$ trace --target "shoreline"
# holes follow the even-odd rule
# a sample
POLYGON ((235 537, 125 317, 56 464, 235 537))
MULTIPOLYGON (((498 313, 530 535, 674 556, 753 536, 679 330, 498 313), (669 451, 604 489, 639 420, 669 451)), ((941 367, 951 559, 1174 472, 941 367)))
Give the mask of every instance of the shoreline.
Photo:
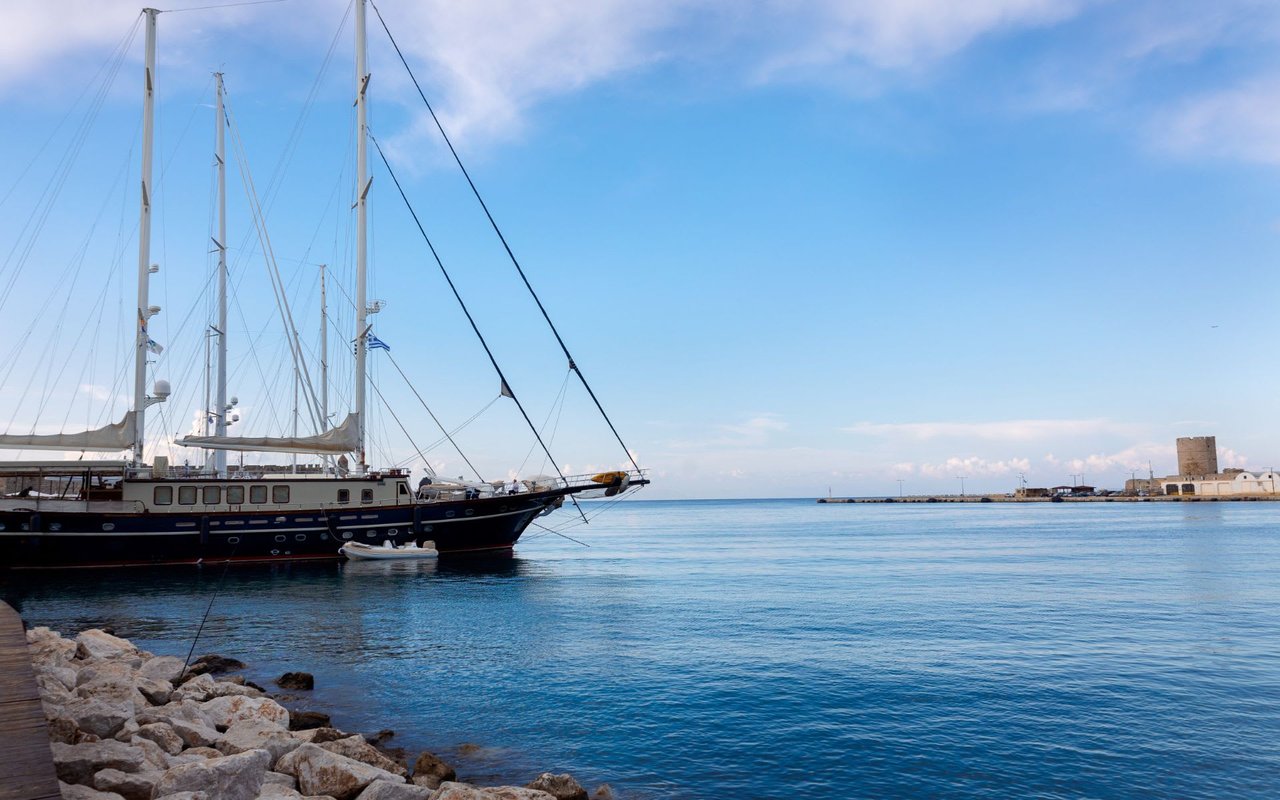
POLYGON ((149 800, 173 796, 173 800, 291 800, 302 797, 341 800, 589 800, 613 800, 612 788, 602 783, 591 795, 567 773, 542 772, 524 786, 481 786, 459 781, 454 768, 428 750, 415 756, 394 744, 395 731, 385 730, 369 735, 334 729, 327 712, 304 710, 315 684, 310 673, 288 672, 273 681, 281 690, 269 692, 237 673, 249 668, 237 659, 206 654, 186 667, 178 657, 151 654, 101 628, 90 628, 70 638, 43 626, 24 634, 47 725, 52 761, 63 797, 79 800, 149 800))
POLYGON ((1166 495, 1141 497, 1124 495, 1103 497, 1097 496, 1072 497, 1068 496, 1021 498, 1000 495, 922 495, 891 497, 833 497, 817 498, 816 502, 820 504, 847 504, 864 503, 883 504, 906 503, 1035 503, 1160 502, 1280 502, 1280 495, 1234 496, 1210 496, 1166 495))

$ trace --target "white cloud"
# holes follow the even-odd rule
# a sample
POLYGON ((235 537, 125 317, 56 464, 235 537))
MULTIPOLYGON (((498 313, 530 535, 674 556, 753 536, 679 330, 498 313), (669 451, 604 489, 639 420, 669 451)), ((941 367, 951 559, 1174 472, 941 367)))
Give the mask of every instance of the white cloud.
POLYGON ((1199 95, 1180 102, 1158 117, 1151 129, 1151 137, 1162 148, 1177 155, 1190 156, 1209 155, 1280 166, 1280 76, 1256 78, 1237 86, 1199 95))
POLYGON ((977 439, 999 441, 1031 441, 1107 433, 1131 433, 1134 426, 1101 419, 1067 420, 1016 420, 981 422, 857 423, 842 429, 855 434, 893 438, 905 438, 923 441, 942 438, 977 439))
POLYGON ((852 3, 841 0, 810 0, 806 2, 768 3, 769 8, 779 13, 768 30, 784 33, 792 29, 790 45, 766 60, 761 70, 762 76, 811 75, 811 71, 854 60, 881 70, 913 70, 932 64, 960 50, 986 34, 1014 28, 1052 24, 1073 15, 1084 4, 1079 0, 970 0, 961 3, 948 0, 887 0, 852 3))
POLYGON ((1002 460, 990 460, 972 457, 952 457, 941 463, 922 464, 919 469, 919 474, 924 477, 933 478, 954 478, 962 475, 968 478, 974 478, 1014 474, 1029 471, 1032 463, 1026 458, 1013 458, 1002 460))

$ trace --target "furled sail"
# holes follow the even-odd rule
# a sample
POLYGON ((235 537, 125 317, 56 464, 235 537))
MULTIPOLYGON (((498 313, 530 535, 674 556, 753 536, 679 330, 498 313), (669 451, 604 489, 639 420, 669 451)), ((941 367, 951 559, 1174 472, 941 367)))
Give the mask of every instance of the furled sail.
POLYGON ((339 454, 355 451, 358 446, 358 414, 350 413, 340 425, 323 433, 307 437, 243 437, 221 436, 187 436, 178 442, 181 446, 220 450, 299 453, 308 454, 339 454))
POLYGON ((93 430, 81 432, 38 435, 0 435, 0 449, 42 449, 80 451, 117 451, 132 448, 135 443, 135 414, 130 410, 122 421, 93 430))

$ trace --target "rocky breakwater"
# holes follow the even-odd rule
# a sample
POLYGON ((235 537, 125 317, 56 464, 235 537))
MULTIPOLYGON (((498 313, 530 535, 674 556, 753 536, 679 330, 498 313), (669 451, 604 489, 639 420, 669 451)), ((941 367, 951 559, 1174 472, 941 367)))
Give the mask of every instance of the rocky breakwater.
MULTIPOLYGON (((183 659, 146 653, 126 640, 94 628, 69 639, 47 628, 33 628, 26 634, 49 728, 54 763, 64 798, 79 800, 282 800, 293 798, 358 800, 587 800, 587 792, 569 776, 544 773, 526 786, 479 787, 456 781, 454 770, 430 752, 419 755, 411 772, 402 753, 382 750, 358 734, 348 734, 326 726, 299 730, 289 711, 262 689, 238 677, 217 679, 207 672, 220 664, 210 657, 184 669, 183 659)), ((605 800, 613 796, 607 786, 600 786, 592 797, 605 800)), ((305 679, 291 672, 280 681, 292 686, 305 679)), ((311 725, 328 721, 324 714, 312 714, 311 725)))

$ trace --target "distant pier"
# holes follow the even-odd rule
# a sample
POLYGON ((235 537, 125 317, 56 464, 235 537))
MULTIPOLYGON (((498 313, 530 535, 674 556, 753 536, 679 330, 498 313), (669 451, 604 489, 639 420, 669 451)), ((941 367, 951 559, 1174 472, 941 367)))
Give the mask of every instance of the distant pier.
POLYGON ((1017 497, 1003 494, 985 494, 981 495, 933 495, 850 497, 828 497, 816 499, 819 504, 871 503, 876 504, 903 503, 1059 503, 1140 502, 1232 502, 1275 501, 1280 500, 1280 496, 1270 495, 1248 496, 1210 496, 1176 495, 1141 496, 1127 495, 1091 496, 1017 497))

